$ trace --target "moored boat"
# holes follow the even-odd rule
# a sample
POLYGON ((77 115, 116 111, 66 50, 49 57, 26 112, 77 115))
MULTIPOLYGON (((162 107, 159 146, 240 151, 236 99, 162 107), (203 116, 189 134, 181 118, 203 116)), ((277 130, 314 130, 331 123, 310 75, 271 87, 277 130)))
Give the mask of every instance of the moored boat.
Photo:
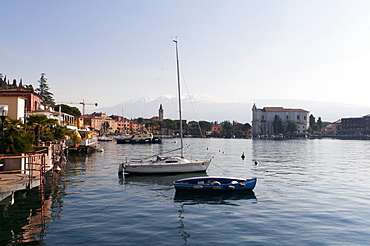
POLYGON ((104 142, 114 141, 113 140, 113 138, 106 136, 102 136, 98 137, 97 141, 104 142))
POLYGON ((214 154, 209 153, 204 160, 191 160, 178 156, 163 156, 159 155, 153 156, 138 160, 132 160, 128 162, 120 164, 119 173, 125 171, 126 173, 139 174, 161 174, 176 173, 199 172, 205 172, 208 168, 210 164, 214 154))
POLYGON ((228 177, 217 177, 197 177, 182 179, 178 180, 173 183, 175 187, 176 191, 209 192, 215 192, 236 191, 241 191, 252 190, 256 187, 257 178, 248 179, 244 179, 228 177))
POLYGON ((119 144, 129 144, 142 143, 140 144, 147 143, 162 143, 162 139, 158 137, 156 137, 151 133, 148 133, 144 134, 140 134, 134 135, 128 138, 116 138, 116 143, 119 144))
POLYGON ((176 45, 177 78, 178 89, 179 109, 180 142, 181 146, 179 149, 177 149, 165 152, 166 153, 170 153, 176 151, 180 151, 180 156, 164 156, 163 153, 157 155, 145 157, 138 160, 126 160, 126 162, 119 165, 119 175, 123 175, 123 172, 127 173, 144 174, 163 174, 176 173, 199 172, 205 172, 208 168, 215 154, 207 153, 206 157, 202 160, 194 159, 186 159, 184 156, 183 131, 183 125, 181 110, 181 100, 180 81, 179 64, 178 49, 178 45, 177 40, 173 40, 176 45))

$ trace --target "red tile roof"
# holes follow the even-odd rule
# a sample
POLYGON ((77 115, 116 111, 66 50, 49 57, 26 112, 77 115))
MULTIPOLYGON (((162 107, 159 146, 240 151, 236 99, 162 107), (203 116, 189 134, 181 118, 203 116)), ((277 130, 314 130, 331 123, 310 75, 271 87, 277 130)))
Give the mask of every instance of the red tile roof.
POLYGON ((293 111, 308 112, 308 111, 301 109, 293 109, 289 108, 277 107, 265 107, 264 106, 263 111, 268 112, 286 112, 293 111))

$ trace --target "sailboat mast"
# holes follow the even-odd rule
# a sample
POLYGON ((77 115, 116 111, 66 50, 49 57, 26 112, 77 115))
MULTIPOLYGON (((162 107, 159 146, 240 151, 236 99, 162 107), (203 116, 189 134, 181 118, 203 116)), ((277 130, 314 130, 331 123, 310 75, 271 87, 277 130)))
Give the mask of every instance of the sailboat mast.
POLYGON ((173 40, 174 43, 175 41, 176 47, 176 53, 177 71, 178 89, 179 110, 180 126, 180 133, 181 151, 181 158, 184 158, 183 139, 183 134, 182 119, 182 115, 181 100, 181 96, 180 81, 179 64, 178 48, 178 44, 177 40, 173 40))

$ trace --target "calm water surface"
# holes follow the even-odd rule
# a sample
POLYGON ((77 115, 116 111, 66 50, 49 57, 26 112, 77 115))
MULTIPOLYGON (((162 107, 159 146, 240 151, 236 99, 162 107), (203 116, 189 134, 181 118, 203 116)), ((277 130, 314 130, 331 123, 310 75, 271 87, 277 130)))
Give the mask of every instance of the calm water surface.
POLYGON ((54 177, 50 182, 45 209, 35 208, 30 194, 17 197, 15 205, 3 207, 0 220, 6 223, 0 226, 4 245, 21 240, 46 245, 250 245, 368 245, 370 238, 370 196, 368 179, 370 168, 370 141, 318 140, 287 140, 281 141, 222 139, 185 139, 187 155, 196 158, 204 157, 208 151, 216 154, 207 174, 240 177, 258 177, 257 185, 253 192, 238 194, 184 196, 175 192, 172 182, 180 178, 195 176, 195 174, 140 176, 127 176, 123 179, 119 179, 117 174, 118 166, 128 155, 135 156, 147 155, 178 147, 178 142, 167 138, 162 145, 120 145, 113 143, 101 143, 100 147, 106 150, 86 156, 69 156, 70 162, 59 177, 54 177), (247 158, 243 161, 240 157, 243 151, 247 158), (253 163, 254 158, 260 162, 256 167, 253 163), (17 223, 22 225, 16 230, 9 227, 17 227, 17 223), (25 204, 28 198, 30 206, 25 204))

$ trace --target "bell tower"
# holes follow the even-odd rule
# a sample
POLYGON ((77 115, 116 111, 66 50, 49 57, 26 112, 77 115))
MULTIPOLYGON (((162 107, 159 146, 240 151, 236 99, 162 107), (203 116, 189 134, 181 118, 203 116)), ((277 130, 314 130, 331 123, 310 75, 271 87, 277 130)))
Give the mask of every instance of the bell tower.
POLYGON ((162 105, 163 104, 160 104, 159 113, 159 121, 163 121, 164 117, 164 111, 162 105))

